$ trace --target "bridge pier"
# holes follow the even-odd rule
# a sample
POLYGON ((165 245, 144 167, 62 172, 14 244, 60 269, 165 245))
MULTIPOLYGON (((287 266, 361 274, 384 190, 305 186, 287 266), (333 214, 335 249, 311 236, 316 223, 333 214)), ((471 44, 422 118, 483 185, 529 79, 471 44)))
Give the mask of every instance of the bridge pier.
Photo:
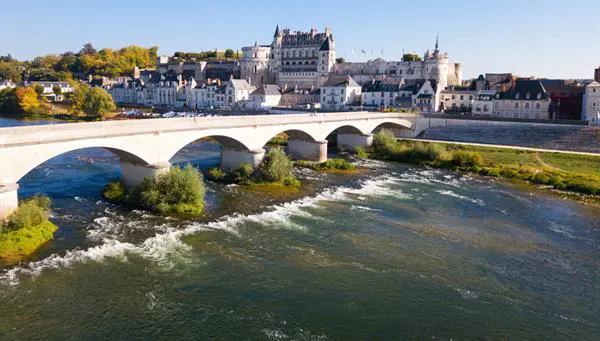
POLYGON ((360 147, 367 148, 371 146, 373 142, 373 134, 364 135, 360 134, 337 133, 337 144, 338 148, 341 147, 351 150, 355 150, 356 147, 360 147))
POLYGON ((0 185, 0 221, 6 218, 12 214, 18 207, 18 195, 17 193, 19 186, 18 184, 8 184, 4 185, 0 185))
POLYGON ((145 177, 154 178, 160 174, 168 172, 170 168, 170 164, 169 162, 153 165, 147 165, 121 160, 121 179, 126 187, 130 188, 139 185, 145 177))
POLYGON ((327 141, 317 141, 315 142, 296 139, 288 140, 288 151, 292 158, 298 160, 305 160, 319 162, 323 162, 327 161, 327 141))
POLYGON ((247 151, 230 149, 222 148, 221 155, 221 169, 226 170, 231 170, 235 169, 239 167, 241 163, 246 163, 250 164, 254 167, 257 167, 261 162, 265 155, 265 151, 263 148, 251 151, 247 151))

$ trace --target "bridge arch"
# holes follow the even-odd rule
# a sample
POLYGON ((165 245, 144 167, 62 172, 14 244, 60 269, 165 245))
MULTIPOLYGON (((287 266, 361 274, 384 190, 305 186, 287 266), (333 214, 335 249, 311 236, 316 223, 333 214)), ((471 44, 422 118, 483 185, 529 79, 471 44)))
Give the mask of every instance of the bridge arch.
POLYGON ((394 121, 390 121, 378 122, 374 124, 368 126, 369 134, 375 133, 383 129, 398 130, 403 130, 412 129, 412 123, 408 121, 404 120, 392 120, 394 121))
POLYGON ((309 133, 304 130, 298 129, 289 129, 287 130, 282 130, 277 132, 273 134, 269 133, 272 136, 263 136, 261 142, 258 142, 263 146, 267 145, 273 138, 283 133, 284 133, 288 136, 288 140, 298 140, 310 142, 316 142, 317 140, 309 133))
POLYGON ((65 154, 95 148, 101 148, 106 150, 117 156, 120 160, 131 164, 144 165, 150 164, 145 156, 135 148, 126 144, 118 143, 110 143, 110 141, 105 141, 108 143, 86 143, 66 144, 43 146, 35 146, 37 145, 23 147, 23 150, 15 150, 10 154, 15 154, 8 158, 14 161, 6 165, 2 165, 0 184, 18 183, 24 177, 36 168, 53 159, 65 154), (28 155, 28 157, 24 157, 20 154, 28 155))

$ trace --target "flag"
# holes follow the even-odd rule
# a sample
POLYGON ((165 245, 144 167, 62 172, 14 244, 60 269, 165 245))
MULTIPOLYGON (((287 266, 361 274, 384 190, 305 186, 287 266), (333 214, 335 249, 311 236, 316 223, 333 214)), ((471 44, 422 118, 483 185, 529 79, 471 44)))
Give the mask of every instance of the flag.
POLYGON ((361 53, 366 54, 366 51, 363 49, 361 49, 361 53))

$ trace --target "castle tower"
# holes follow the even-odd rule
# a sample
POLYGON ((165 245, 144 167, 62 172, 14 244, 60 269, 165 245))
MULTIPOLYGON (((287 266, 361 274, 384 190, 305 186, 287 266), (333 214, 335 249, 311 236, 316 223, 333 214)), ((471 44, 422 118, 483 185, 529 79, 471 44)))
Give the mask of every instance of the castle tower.
POLYGON ((318 53, 318 61, 319 87, 326 82, 330 75, 334 70, 336 59, 335 41, 331 33, 326 30, 326 34, 329 33, 326 38, 321 47, 318 53))

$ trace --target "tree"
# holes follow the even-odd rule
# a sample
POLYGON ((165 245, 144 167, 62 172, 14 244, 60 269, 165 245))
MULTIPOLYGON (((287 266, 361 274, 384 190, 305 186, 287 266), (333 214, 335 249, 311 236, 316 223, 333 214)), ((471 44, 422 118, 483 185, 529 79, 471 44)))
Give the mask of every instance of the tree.
POLYGON ((345 63, 345 59, 342 57, 338 58, 337 57, 336 62, 337 64, 341 64, 345 63))
POLYGON ((12 60, 10 61, 0 60, 0 79, 7 79, 11 80, 15 82, 22 82, 22 73, 24 66, 19 62, 12 60))
POLYGON ((233 58, 235 53, 232 49, 226 49, 224 53, 224 56, 227 58, 233 58))
POLYGON ((44 87, 42 85, 38 84, 37 84, 33 86, 33 90, 35 91, 38 96, 40 96, 44 94, 44 87))
POLYGON ((99 118, 103 117, 116 109, 116 105, 115 105, 111 95, 107 93, 104 89, 98 87, 90 88, 86 86, 82 86, 77 90, 74 101, 75 107, 79 109, 87 115, 99 118))
POLYGON ((268 152, 259 166, 259 172, 261 177, 264 181, 273 182, 279 181, 286 177, 291 176, 293 167, 293 163, 291 161, 280 147, 276 147, 269 150, 268 152))
POLYGON ((97 54, 97 50, 95 49, 91 43, 86 43, 82 48, 80 51, 80 54, 87 55, 92 55, 97 54))
POLYGON ((15 93, 17 98, 18 102, 19 109, 23 112, 28 113, 32 113, 40 107, 40 102, 38 99, 38 95, 34 89, 30 87, 21 87, 17 88, 15 93))
POLYGON ((20 111, 18 100, 16 96, 16 89, 12 88, 7 88, 0 91, 0 112, 9 113, 16 113, 20 111))
POLYGON ((422 59, 419 55, 412 53, 407 53, 409 54, 404 54, 402 60, 405 61, 422 61, 422 59))
POLYGON ((53 86, 52 91, 53 89, 53 91, 56 96, 60 96, 62 94, 62 90, 60 86, 53 86))

